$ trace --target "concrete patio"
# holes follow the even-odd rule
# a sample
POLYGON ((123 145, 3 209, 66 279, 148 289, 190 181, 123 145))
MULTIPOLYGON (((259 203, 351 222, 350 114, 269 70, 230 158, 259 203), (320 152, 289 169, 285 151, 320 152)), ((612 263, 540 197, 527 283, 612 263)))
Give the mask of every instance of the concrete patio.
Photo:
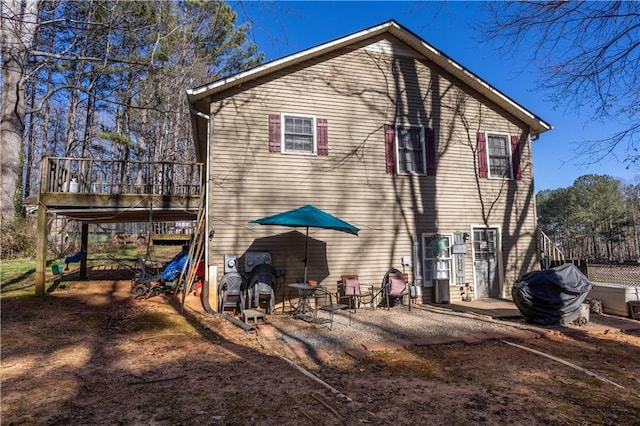
POLYGON ((522 318, 522 315, 512 300, 500 299, 481 299, 468 302, 457 301, 446 304, 429 304, 429 306, 439 307, 453 310, 459 312, 463 312, 474 313, 491 317, 497 319, 513 319, 522 318))

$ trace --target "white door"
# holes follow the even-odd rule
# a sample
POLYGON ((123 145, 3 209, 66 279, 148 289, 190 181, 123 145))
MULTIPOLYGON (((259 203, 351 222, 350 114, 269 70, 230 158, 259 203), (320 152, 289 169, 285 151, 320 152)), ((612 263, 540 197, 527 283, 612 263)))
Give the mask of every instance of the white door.
POLYGON ((498 230, 495 228, 474 228, 473 233, 473 257, 474 255, 475 285, 474 293, 476 299, 487 298, 500 298, 499 278, 496 273, 497 255, 497 242, 498 230))

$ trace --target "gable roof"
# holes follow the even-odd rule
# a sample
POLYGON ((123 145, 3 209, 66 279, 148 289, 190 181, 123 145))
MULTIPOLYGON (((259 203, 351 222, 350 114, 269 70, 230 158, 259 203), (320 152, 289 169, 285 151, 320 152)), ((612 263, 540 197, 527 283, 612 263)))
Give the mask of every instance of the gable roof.
POLYGON ((406 28, 392 20, 386 22, 273 61, 264 64, 243 72, 191 89, 187 89, 187 99, 192 109, 192 120, 196 120, 193 114, 208 114, 208 108, 207 97, 230 88, 278 71, 347 46, 356 43, 387 33, 402 41, 419 53, 468 86, 513 115, 529 126, 531 135, 535 136, 552 129, 552 126, 465 68, 406 28))

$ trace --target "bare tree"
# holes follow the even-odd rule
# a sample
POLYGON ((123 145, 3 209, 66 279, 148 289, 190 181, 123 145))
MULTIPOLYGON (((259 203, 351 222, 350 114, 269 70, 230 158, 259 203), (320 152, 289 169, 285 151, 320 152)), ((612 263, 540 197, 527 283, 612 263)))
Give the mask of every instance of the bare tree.
MULTIPOLYGON (((102 156, 110 151, 120 160, 175 160, 178 153, 191 152, 188 113, 184 100, 184 90, 262 63, 262 56, 246 38, 249 27, 236 24, 236 15, 227 3, 220 0, 205 2, 176 2, 165 0, 145 2, 114 1, 2 0, 2 134, 2 217, 13 218, 22 196, 20 163, 23 152, 30 172, 25 189, 36 192, 38 185, 37 167, 43 155, 102 156)), ((181 154, 180 159, 190 159, 181 154)))
POLYGON ((522 1, 488 3, 489 17, 478 29, 489 40, 498 40, 503 51, 510 54, 516 51, 530 55, 530 64, 539 68, 542 78, 538 88, 550 92, 552 101, 578 110, 584 107, 593 108, 594 112, 592 119, 600 122, 622 124, 622 129, 602 139, 582 141, 577 153, 588 162, 597 162, 614 153, 615 149, 623 149, 628 167, 640 166, 639 142, 640 128, 640 34, 640 2, 628 1, 593 2, 589 1, 570 2, 564 1, 522 1))
POLYGON ((20 155, 25 127, 25 83, 28 71, 25 67, 30 52, 35 30, 37 26, 37 0, 4 0, 0 6, 2 27, 0 41, 2 61, 2 97, 0 131, 2 142, 1 148, 0 171, 1 186, 0 191, 0 216, 3 221, 13 219, 16 214, 16 198, 23 194, 16 194, 16 189, 21 187, 18 183, 20 176, 20 155))

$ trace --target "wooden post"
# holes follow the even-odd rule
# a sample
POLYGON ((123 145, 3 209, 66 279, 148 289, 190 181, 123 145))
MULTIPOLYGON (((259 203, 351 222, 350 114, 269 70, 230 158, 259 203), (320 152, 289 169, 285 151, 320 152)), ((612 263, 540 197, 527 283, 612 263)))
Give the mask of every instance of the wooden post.
POLYGON ((204 298, 205 294, 207 296, 206 300, 203 300, 205 307, 210 307, 211 311, 208 310, 209 313, 217 312, 219 307, 218 288, 218 270, 216 265, 211 265, 206 272, 207 273, 207 277, 204 285, 207 286, 208 291, 202 294, 204 298))
POLYGON ((45 296, 46 271, 47 241, 47 209, 41 204, 39 203, 37 217, 37 234, 36 247, 35 296, 45 296))
POLYGON ((88 223, 83 222, 81 225, 81 246, 80 248, 84 253, 80 260, 80 280, 87 280, 87 268, 88 246, 88 223))

